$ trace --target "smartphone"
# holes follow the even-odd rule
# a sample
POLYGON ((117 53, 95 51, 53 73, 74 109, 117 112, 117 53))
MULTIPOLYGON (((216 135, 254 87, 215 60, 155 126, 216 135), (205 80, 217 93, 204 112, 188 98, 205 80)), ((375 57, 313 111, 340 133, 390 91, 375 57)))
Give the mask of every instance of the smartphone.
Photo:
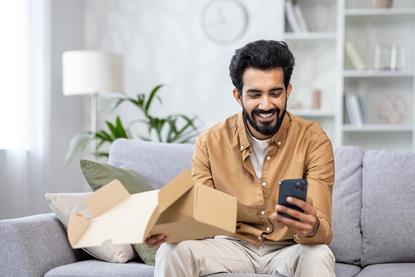
MULTIPOLYGON (((308 184, 305 179, 287 179, 285 180, 281 180, 280 183, 278 202, 279 205, 282 205, 295 210, 302 212, 304 212, 302 209, 295 205, 288 203, 286 199, 289 196, 301 199, 301 200, 306 201, 307 195, 307 190, 308 184)), ((279 215, 296 220, 299 220, 285 213, 278 212, 279 215)))

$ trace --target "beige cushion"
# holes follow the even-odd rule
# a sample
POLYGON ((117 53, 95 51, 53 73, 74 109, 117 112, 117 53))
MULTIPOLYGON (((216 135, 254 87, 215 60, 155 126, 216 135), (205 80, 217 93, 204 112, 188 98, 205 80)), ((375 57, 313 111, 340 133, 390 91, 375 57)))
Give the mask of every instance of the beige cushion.
MULTIPOLYGON (((87 217, 89 216, 86 207, 86 199, 92 192, 87 193, 46 193, 45 197, 49 206, 66 228, 70 215, 77 212, 82 214, 87 217)), ((131 245, 120 245, 104 244, 100 246, 84 248, 85 251, 96 258, 103 261, 117 263, 126 263, 134 258, 134 251, 131 245)))

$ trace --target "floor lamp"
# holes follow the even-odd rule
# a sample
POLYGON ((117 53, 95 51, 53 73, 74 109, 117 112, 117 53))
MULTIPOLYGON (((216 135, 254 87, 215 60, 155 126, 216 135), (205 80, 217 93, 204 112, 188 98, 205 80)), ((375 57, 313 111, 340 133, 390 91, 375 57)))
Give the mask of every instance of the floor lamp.
MULTIPOLYGON (((94 133, 97 131, 97 100, 98 94, 118 92, 123 92, 123 63, 122 56, 114 54, 105 53, 97 51, 69 51, 63 53, 62 63, 63 71, 63 95, 89 95, 91 100, 90 103, 90 131, 94 133)), ((91 151, 95 154, 97 145, 94 139, 91 145, 91 151)))

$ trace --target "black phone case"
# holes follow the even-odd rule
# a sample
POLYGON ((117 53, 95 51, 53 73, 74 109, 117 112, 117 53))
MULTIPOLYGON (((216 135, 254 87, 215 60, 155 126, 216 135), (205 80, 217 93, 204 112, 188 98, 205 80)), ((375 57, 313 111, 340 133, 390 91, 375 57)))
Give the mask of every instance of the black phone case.
MULTIPOLYGON (((278 202, 279 205, 282 205, 295 210, 302 212, 304 212, 302 209, 295 205, 291 204, 286 201, 286 198, 289 196, 301 199, 306 201, 308 184, 306 180, 302 179, 289 179, 285 180, 281 180, 280 183, 278 202)), ((296 220, 299 220, 285 213, 278 212, 279 215, 296 220)))

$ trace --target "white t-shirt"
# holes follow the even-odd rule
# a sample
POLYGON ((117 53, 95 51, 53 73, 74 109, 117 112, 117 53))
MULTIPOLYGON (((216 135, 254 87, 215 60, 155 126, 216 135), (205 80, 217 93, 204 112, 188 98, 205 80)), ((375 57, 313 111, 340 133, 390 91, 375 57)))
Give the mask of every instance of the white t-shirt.
POLYGON ((269 139, 265 140, 260 140, 252 136, 248 130, 247 131, 249 140, 253 151, 252 152, 250 156, 253 166, 255 170, 256 176, 259 180, 262 176, 262 170, 265 157, 267 153, 267 149, 269 144, 269 139))

